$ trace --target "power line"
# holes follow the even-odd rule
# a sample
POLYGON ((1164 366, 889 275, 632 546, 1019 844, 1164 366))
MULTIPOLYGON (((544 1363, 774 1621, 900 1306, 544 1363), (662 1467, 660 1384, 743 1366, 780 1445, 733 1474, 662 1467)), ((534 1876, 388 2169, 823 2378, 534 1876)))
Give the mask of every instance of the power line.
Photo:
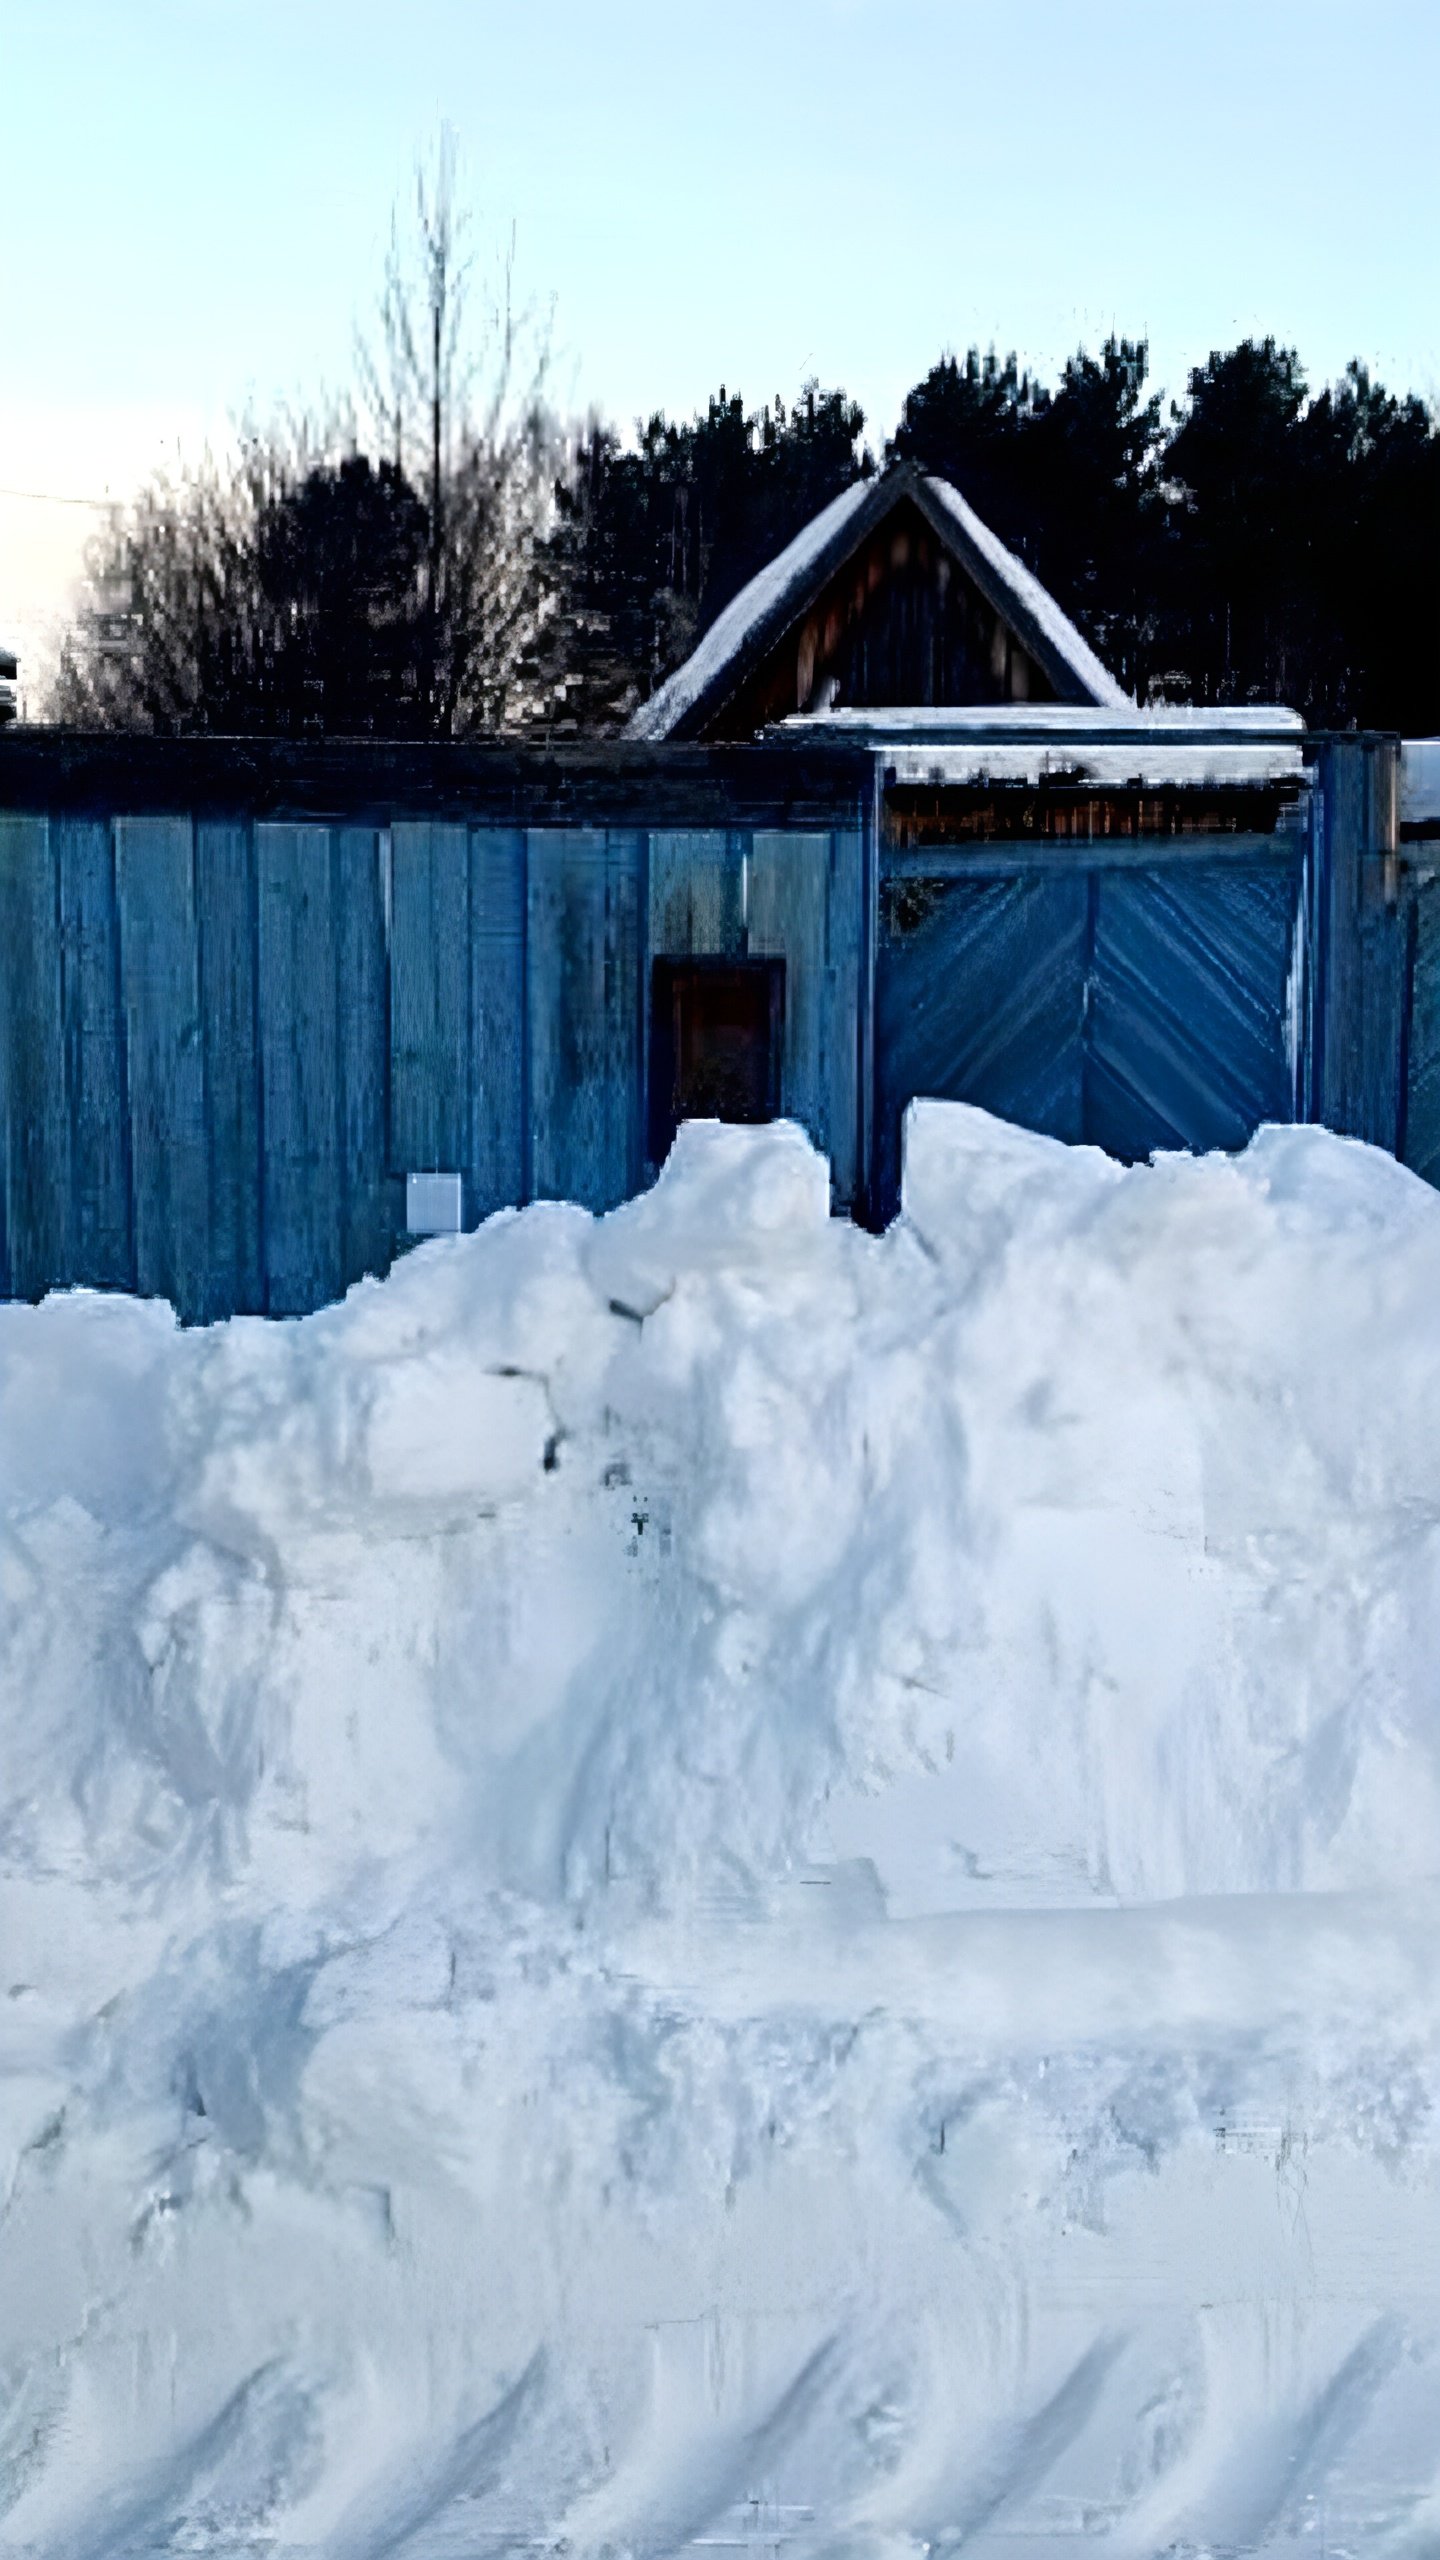
POLYGON ((93 497, 18 488, 0 485, 0 497, 106 510, 120 502, 108 497, 93 497))

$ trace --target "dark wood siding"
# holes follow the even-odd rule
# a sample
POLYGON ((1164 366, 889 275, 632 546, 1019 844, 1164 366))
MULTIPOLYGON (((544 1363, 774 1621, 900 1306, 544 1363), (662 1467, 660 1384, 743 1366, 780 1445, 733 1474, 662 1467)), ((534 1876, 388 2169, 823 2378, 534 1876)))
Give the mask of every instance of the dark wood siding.
POLYGON ((708 734, 738 741, 787 716, 826 706, 865 708, 991 704, 1055 699, 1049 680, 913 504, 902 504, 857 550, 714 719, 708 734))

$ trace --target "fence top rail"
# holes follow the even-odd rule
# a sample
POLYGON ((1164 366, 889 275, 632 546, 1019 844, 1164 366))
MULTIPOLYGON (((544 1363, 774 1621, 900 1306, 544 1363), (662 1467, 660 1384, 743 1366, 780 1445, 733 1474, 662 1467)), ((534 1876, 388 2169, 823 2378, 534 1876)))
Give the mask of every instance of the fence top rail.
POLYGON ((620 742, 582 747, 136 736, 21 725, 0 739, 0 809, 19 811, 216 815, 384 823, 400 818, 449 817, 498 826, 606 825, 657 828, 858 826, 872 804, 874 760, 867 751, 836 746, 643 746, 620 742))

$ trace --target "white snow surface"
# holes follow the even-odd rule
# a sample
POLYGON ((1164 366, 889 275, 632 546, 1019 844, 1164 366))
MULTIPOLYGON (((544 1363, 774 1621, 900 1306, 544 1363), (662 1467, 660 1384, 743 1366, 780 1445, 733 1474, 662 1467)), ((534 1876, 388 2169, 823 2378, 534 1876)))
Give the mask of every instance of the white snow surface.
POLYGON ((1118 712, 1093 706, 1010 705, 872 711, 838 708, 818 713, 789 715, 767 734, 793 739, 821 737, 871 749, 882 756, 888 779, 901 784, 947 786, 987 783, 1088 783, 1103 787, 1225 787, 1299 783, 1304 777, 1303 722, 1297 713, 1239 706, 1232 710, 1198 711, 1188 706, 1118 712))
POLYGON ((1440 1711, 1440 1200, 1387 1158, 1314 1130, 1264 1130, 1242 1156, 1117 1165, 935 1103, 909 1115, 903 1217, 878 1240, 829 1217, 826 1168, 797 1129, 685 1128, 657 1188, 607 1219, 545 1205, 427 1245, 311 1320, 178 1332, 166 1307, 80 1294, 0 1310, 0 2207, 0 2551, 87 2555, 800 2552, 816 2560, 917 2560, 920 2553, 1429 2554, 1440 2548, 1440 1711))

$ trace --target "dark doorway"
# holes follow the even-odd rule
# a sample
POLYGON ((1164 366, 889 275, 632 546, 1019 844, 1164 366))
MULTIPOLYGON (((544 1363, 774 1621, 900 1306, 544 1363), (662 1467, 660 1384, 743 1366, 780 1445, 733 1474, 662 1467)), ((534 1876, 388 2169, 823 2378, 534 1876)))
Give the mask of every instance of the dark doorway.
POLYGON ((785 966, 783 959, 660 959, 652 965, 648 1138, 651 1162, 663 1163, 683 1119, 708 1118, 749 1124, 767 1122, 779 1113, 785 966))

